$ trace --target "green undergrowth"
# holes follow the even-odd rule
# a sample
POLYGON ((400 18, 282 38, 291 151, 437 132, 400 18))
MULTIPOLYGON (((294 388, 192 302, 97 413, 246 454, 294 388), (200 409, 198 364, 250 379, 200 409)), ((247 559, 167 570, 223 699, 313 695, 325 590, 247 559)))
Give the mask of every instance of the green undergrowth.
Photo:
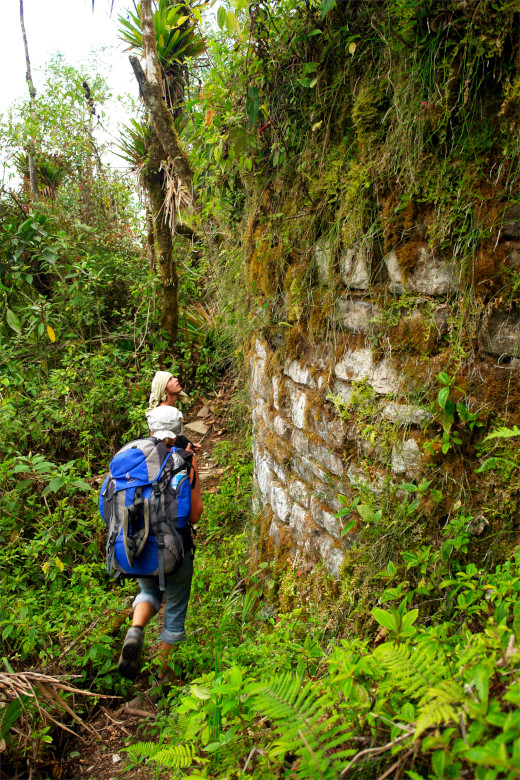
MULTIPOLYGON (((299 778, 378 777, 389 771, 411 778, 517 778, 520 755, 520 650, 520 556, 518 550, 500 566, 487 570, 469 561, 467 524, 460 517, 447 525, 438 542, 426 547, 412 542, 370 582, 370 603, 364 603, 365 619, 360 621, 360 604, 350 596, 347 571, 341 582, 332 583, 319 565, 311 573, 274 560, 265 560, 251 570, 251 534, 237 499, 249 498, 251 463, 234 446, 234 463, 216 493, 207 496, 205 513, 199 533, 193 594, 190 604, 188 641, 179 648, 174 663, 181 662, 189 682, 169 693, 147 740, 128 747, 128 771, 145 761, 152 772, 167 768, 173 778, 299 778)), ((370 558, 370 530, 359 534, 359 557, 370 558)), ((230 464, 228 443, 216 455, 221 466, 230 464)))

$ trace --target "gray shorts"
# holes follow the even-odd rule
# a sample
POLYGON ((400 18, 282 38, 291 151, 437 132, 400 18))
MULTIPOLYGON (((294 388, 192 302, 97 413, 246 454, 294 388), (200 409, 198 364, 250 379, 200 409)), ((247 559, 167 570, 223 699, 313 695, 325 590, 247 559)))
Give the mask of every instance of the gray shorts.
MULTIPOLYGON (((185 555, 181 568, 174 574, 166 575, 165 608, 164 626, 161 632, 161 640, 168 644, 174 644, 185 639, 185 620, 189 601, 193 571, 193 560, 190 552, 185 555)), ((142 602, 152 603, 157 613, 161 606, 163 595, 159 588, 159 578, 155 576, 138 578, 141 591, 136 597, 133 603, 133 607, 142 602)))

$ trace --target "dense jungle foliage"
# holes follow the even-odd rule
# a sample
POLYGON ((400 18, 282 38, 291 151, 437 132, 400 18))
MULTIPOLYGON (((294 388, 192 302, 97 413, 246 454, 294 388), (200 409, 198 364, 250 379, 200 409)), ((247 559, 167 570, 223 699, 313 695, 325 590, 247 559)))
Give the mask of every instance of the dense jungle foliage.
MULTIPOLYGON (((166 102, 191 165, 197 207, 175 177, 175 165, 156 147, 145 110, 135 106, 118 150, 139 178, 142 201, 133 176, 110 169, 99 124, 111 98, 99 69, 81 72, 57 58, 47 65, 46 84, 33 105, 20 103, 0 125, 4 156, 21 181, 0 191, 1 388, 0 601, 0 740, 6 776, 52 777, 51 759, 73 778, 78 770, 56 719, 72 728, 74 712, 87 722, 102 702, 61 690, 62 706, 42 694, 13 696, 8 682, 27 672, 75 676, 74 685, 98 695, 131 696, 132 686, 117 675, 116 662, 135 588, 131 581, 117 587, 105 578, 103 524, 97 513, 97 492, 109 459, 122 443, 142 434, 149 382, 156 369, 174 370, 194 396, 210 395, 231 376, 240 388, 252 335, 263 329, 280 348, 280 361, 308 344, 334 338, 334 285, 320 285, 310 248, 322 238, 338 245, 370 240, 382 257, 404 236, 425 240, 449 256, 461 280, 443 349, 434 354, 423 331, 396 331, 398 309, 418 305, 409 295, 383 301, 384 334, 373 348, 411 344, 415 365, 434 364, 434 383, 419 375, 438 433, 423 443, 431 456, 427 473, 378 496, 360 486, 355 496, 341 497, 344 532, 358 531, 339 581, 333 581, 318 564, 310 573, 273 551, 251 509, 252 479, 248 416, 243 395, 236 393, 225 434, 212 453, 211 469, 223 469, 216 490, 206 495, 187 630, 190 638, 174 655, 185 671, 185 684, 169 691, 153 724, 128 740, 124 761, 130 777, 145 763, 151 776, 206 778, 478 778, 520 778, 520 604, 518 379, 486 384, 473 328, 476 311, 519 304, 518 269, 504 269, 493 252, 510 206, 518 203, 519 10, 517 0, 281 0, 277 2, 182 3, 159 0, 154 20, 166 102), (158 194, 150 173, 160 166, 159 188, 168 220, 154 219, 156 260, 144 211, 158 194), (35 201, 28 187, 28 148, 34 149, 41 191, 35 201), (216 27, 208 22, 210 6, 216 11, 216 27), (169 240, 173 262, 164 262, 169 240), (175 321, 165 315, 178 305, 175 321)), ((390 432, 372 425, 377 400, 364 382, 338 411, 367 438, 391 449, 390 432)), ((139 6, 119 23, 121 35, 133 52, 142 53, 139 6)), ((145 677, 156 669, 152 629, 148 632, 145 677)))

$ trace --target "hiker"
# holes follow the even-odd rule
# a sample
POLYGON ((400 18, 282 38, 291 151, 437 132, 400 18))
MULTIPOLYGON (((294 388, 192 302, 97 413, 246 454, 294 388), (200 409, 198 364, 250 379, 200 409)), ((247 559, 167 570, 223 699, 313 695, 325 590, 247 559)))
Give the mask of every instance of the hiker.
MULTIPOLYGON (((185 639, 184 627, 190 594, 193 571, 194 548, 189 525, 199 521, 203 508, 197 464, 195 456, 193 456, 194 480, 192 474, 191 491, 191 513, 188 524, 180 529, 185 553, 181 567, 175 573, 166 575, 165 590, 165 607, 164 624, 161 634, 160 653, 163 669, 167 666, 167 661, 174 645, 185 639)), ((133 603, 133 617, 132 626, 127 632, 118 663, 118 671, 123 676, 133 680, 140 671, 140 656, 144 639, 144 629, 152 617, 159 611, 162 601, 163 593, 160 588, 158 576, 138 577, 140 591, 133 603)), ((154 438, 159 439, 168 447, 177 447, 182 439, 182 415, 174 405, 163 404, 147 411, 147 420, 151 428, 150 433, 154 438)), ((166 375, 175 381, 169 387, 174 387, 177 392, 167 394, 170 399, 179 394, 181 390, 180 385, 171 375, 166 375)), ((193 452, 192 445, 186 440, 186 451, 193 452)), ((162 384, 165 388, 170 380, 161 379, 162 384)), ((160 393, 159 398, 163 395, 164 391, 160 393)))

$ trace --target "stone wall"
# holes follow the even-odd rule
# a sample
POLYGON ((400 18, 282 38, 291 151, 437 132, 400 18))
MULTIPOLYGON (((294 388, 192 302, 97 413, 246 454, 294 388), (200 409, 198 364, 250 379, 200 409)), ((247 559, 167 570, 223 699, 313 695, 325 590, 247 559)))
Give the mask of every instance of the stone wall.
MULTIPOLYGON (((429 463, 423 444, 426 437, 433 438, 441 432, 431 399, 436 397, 435 376, 444 369, 448 350, 453 348, 453 330, 462 322, 459 272, 456 266, 438 258, 423 241, 409 241, 379 260, 370 248, 360 246, 341 249, 321 238, 314 247, 315 285, 333 292, 334 315, 323 338, 310 338, 291 351, 287 345, 287 325, 268 328, 255 338, 250 355, 250 389, 254 429, 253 443, 256 487, 256 509, 264 519, 263 527, 275 548, 309 565, 321 560, 331 576, 339 578, 346 548, 355 541, 355 528, 342 536, 345 519, 336 517, 341 507, 337 494, 352 498, 361 485, 374 493, 417 478, 429 463), (359 414, 339 414, 338 407, 346 409, 361 387, 371 411, 360 425, 359 414)), ((464 363, 466 401, 473 411, 485 407, 498 414, 518 409, 520 336, 520 312, 488 296, 488 302, 470 316, 472 353, 464 363)), ((520 257, 517 222, 513 220, 497 242, 493 284, 498 284, 501 275, 517 273, 520 257)))

